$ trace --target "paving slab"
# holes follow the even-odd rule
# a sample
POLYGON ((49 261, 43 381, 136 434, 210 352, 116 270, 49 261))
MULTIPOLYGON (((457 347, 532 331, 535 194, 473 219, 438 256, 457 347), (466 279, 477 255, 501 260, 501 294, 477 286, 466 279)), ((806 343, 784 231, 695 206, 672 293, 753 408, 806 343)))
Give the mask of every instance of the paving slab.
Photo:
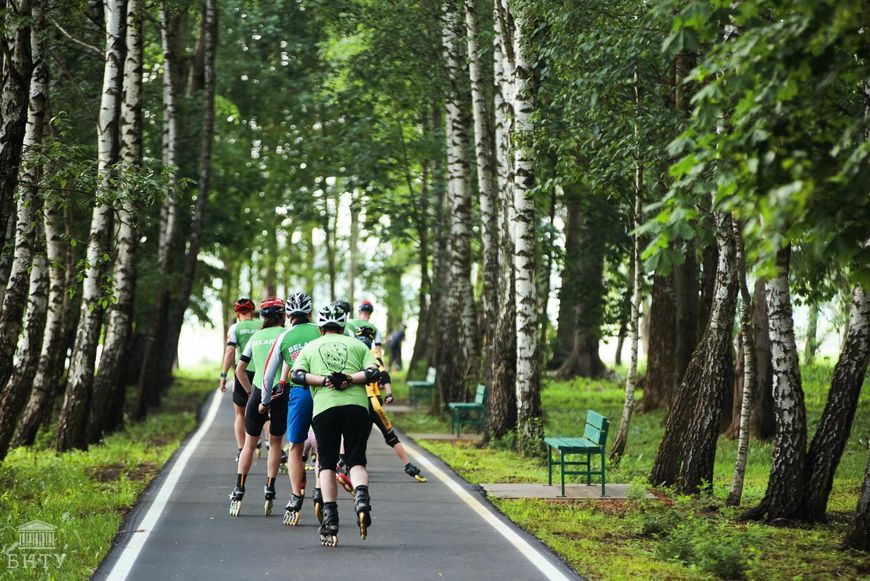
MULTIPOLYGON (((561 496, 561 488, 558 484, 552 485, 529 483, 485 483, 480 485, 489 496, 506 499, 542 499, 560 501, 581 499, 588 500, 608 500, 629 499, 630 484, 606 484, 606 497, 601 497, 601 489, 600 484, 587 485, 583 484, 565 484, 565 497, 561 496)), ((651 493, 647 492, 644 498, 656 498, 651 493)))
POLYGON ((448 441, 477 442, 482 441, 484 435, 475 433, 461 433, 460 437, 458 437, 453 433, 409 433, 408 436, 416 441, 423 440, 448 441))

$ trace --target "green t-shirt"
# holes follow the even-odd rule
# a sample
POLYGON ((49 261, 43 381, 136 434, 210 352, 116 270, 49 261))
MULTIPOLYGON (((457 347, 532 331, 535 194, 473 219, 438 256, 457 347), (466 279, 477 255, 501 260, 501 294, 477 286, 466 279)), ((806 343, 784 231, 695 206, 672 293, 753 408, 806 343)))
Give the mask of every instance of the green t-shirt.
POLYGON ((374 338, 373 345, 382 345, 382 337, 379 331, 371 322, 364 319, 361 319, 350 319, 346 325, 346 329, 350 331, 350 335, 355 335, 360 328, 365 327, 371 328, 374 332, 374 338))
POLYGON ((320 337, 320 331, 317 325, 310 323, 301 323, 284 330, 282 334, 277 337, 264 365, 264 377, 260 386, 263 392, 263 401, 269 401, 276 376, 280 375, 282 363, 286 363, 292 367, 303 347, 308 343, 320 337))
MULTIPOLYGON (((315 375, 327 376, 334 372, 342 372, 346 374, 352 374, 371 366, 377 366, 377 361, 369 349, 357 339, 344 335, 333 333, 329 333, 308 343, 298 355, 292 369, 300 369, 315 375)), ((324 387, 311 386, 311 391, 314 402, 313 417, 330 408, 345 405, 358 405, 368 409, 368 400, 365 385, 355 385, 341 391, 324 387)))
POLYGON ((235 361, 237 365, 240 358, 249 340, 262 326, 262 321, 257 319, 250 319, 246 320, 240 320, 230 326, 227 336, 227 345, 236 347, 235 356, 235 361))
POLYGON ((285 329, 282 327, 272 327, 260 330, 251 337, 246 346, 243 354, 240 360, 250 362, 248 367, 254 371, 255 375, 252 383, 257 387, 261 386, 264 370, 264 366, 269 353, 277 337, 283 333, 285 329))

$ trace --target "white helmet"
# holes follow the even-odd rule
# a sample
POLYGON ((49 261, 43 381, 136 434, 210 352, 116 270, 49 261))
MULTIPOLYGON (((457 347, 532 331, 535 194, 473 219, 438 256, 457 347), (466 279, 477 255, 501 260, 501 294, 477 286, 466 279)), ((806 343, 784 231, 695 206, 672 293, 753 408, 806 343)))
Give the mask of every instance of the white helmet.
POLYGON ((343 329, 347 322, 347 313, 340 307, 334 303, 332 303, 321 308, 318 313, 317 320, 317 325, 321 327, 327 327, 331 326, 338 327, 343 329))
POLYGON ((309 315, 312 311, 312 300, 310 296, 303 292, 297 292, 288 296, 286 303, 286 313, 288 316, 297 315, 309 315))

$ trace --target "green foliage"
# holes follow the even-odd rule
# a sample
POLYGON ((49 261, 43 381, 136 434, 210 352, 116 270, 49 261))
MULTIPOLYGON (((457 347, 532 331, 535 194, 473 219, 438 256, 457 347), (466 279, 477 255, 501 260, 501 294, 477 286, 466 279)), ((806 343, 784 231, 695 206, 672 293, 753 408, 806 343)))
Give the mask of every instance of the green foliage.
POLYGON ((668 531, 664 531, 663 540, 657 545, 655 550, 658 557, 667 560, 674 560, 690 566, 696 566, 701 570, 720 578, 731 579, 743 578, 758 557, 757 545, 764 539, 757 527, 749 527, 744 531, 736 530, 724 523, 712 521, 705 518, 691 517, 668 531))

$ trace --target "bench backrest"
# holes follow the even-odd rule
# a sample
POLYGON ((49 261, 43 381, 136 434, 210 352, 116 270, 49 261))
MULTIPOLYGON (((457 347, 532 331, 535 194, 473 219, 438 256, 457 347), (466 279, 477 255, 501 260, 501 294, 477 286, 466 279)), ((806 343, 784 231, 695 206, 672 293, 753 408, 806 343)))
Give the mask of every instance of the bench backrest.
POLYGON ((607 419, 599 413, 591 410, 587 411, 584 437, 600 446, 606 445, 609 423, 607 419))
POLYGON ((484 384, 478 384, 477 387, 475 396, 474 403, 484 405, 486 404, 487 389, 484 384))
POLYGON ((426 381, 430 383, 434 383, 436 379, 436 369, 433 367, 429 367, 427 371, 426 381))

